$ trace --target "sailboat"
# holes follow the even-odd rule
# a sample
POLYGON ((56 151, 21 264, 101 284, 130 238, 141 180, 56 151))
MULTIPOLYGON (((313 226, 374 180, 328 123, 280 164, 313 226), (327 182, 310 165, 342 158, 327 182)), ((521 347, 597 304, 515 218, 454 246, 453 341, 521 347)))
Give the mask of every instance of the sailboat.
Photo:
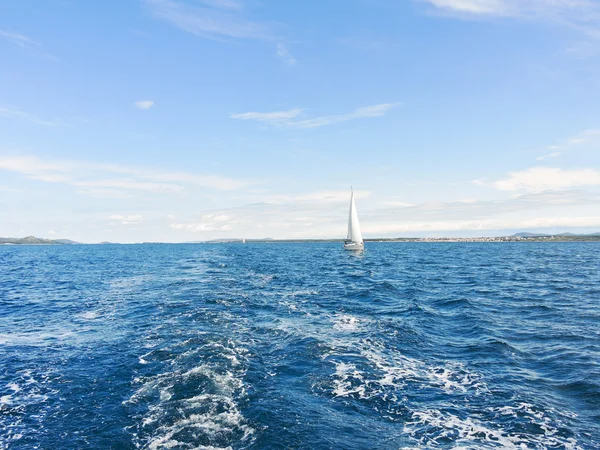
POLYGON ((350 250, 364 250, 364 245, 361 231, 360 229, 358 217, 352 187, 351 190, 351 197, 349 214, 348 225, 348 231, 346 240, 344 242, 344 248, 350 250))

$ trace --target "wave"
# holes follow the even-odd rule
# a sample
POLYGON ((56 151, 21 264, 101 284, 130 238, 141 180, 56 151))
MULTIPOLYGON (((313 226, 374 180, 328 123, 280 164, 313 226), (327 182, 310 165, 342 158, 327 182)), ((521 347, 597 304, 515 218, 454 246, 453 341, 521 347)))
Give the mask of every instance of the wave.
MULTIPOLYGON (((212 341, 198 347, 190 347, 194 340, 188 340, 177 344, 187 350, 168 360, 173 366, 181 365, 186 366, 185 362, 200 357, 207 362, 191 367, 184 367, 152 376, 135 378, 134 385, 140 385, 123 406, 138 412, 136 425, 132 429, 135 444, 139 448, 154 450, 164 448, 200 448, 227 449, 236 443, 250 443, 255 430, 247 423, 240 410, 239 401, 245 397, 245 386, 242 380, 246 371, 246 350, 230 340, 224 341, 212 341)), ((159 352, 154 350, 140 357, 147 364, 157 357, 159 352)))

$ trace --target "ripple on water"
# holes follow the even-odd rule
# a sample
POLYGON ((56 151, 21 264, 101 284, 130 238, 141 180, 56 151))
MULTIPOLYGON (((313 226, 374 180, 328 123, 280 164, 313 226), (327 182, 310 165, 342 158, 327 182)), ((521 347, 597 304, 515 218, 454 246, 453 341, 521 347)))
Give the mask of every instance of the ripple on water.
POLYGON ((600 449, 599 329, 600 253, 596 244, 371 244, 360 257, 346 253, 336 244, 74 246, 0 248, 0 447, 15 450, 34 448, 252 449, 267 448, 421 448, 600 449))

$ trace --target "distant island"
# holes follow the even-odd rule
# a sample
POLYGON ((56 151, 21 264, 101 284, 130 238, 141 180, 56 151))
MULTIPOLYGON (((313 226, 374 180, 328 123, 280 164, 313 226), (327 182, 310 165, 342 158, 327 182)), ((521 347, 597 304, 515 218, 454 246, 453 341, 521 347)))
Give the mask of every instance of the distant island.
MULTIPOLYGON (((424 238, 408 237, 378 238, 365 238, 364 242, 589 242, 600 241, 600 233, 582 234, 567 233, 549 234, 522 232, 508 236, 486 237, 428 237, 424 238)), ((67 239, 46 239, 33 236, 29 236, 22 238, 0 238, 0 245, 73 245, 82 243, 67 239)), ((245 239, 245 243, 297 243, 320 242, 343 242, 345 239, 282 239, 265 238, 261 239, 245 239)), ((181 242, 180 244, 240 244, 244 241, 239 238, 224 238, 204 241, 181 242)), ((163 242, 141 242, 141 244, 167 244, 163 242)), ((103 241, 97 245, 118 244, 111 242, 103 241)))
POLYGON ((76 242, 71 240, 65 239, 58 239, 54 240, 48 239, 38 238, 34 236, 28 236, 23 238, 0 238, 0 245, 62 245, 79 244, 76 242))

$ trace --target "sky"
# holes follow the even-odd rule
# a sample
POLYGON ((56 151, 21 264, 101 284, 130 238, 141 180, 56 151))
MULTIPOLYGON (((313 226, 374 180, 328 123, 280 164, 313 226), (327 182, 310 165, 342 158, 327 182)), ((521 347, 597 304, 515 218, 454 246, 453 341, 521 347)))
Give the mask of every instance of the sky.
POLYGON ((352 185, 364 237, 494 236, 522 232, 600 232, 600 2, 593 0, 108 0, 101 2, 58 0, 5 0, 0 3, 0 237, 68 238, 81 242, 181 242, 228 238, 345 238, 352 185))

